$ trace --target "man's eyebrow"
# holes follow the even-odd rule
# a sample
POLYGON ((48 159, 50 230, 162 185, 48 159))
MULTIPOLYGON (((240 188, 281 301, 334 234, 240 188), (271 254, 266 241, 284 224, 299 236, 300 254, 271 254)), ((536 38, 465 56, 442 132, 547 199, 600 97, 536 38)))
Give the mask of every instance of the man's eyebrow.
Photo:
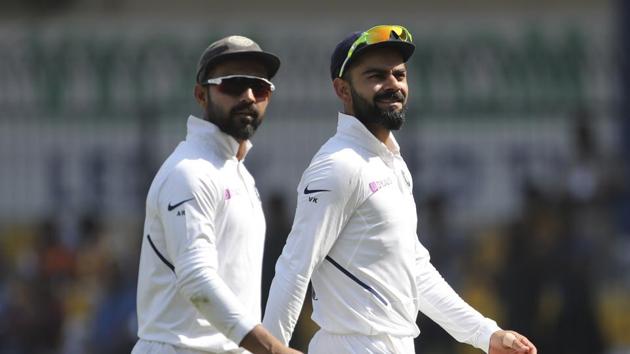
MULTIPOLYGON (((374 68, 366 68, 362 73, 362 75, 379 74, 386 74, 390 72, 390 70, 388 69, 376 68, 372 67, 374 68)), ((404 68, 396 68, 391 70, 392 74, 397 74, 406 73, 407 71, 406 67, 402 67, 404 68)))
POLYGON ((401 68, 397 68, 393 70, 392 70, 394 74, 398 74, 405 73, 407 72, 407 68, 405 67, 401 68))
POLYGON ((379 68, 366 68, 362 73, 363 75, 376 74, 384 74, 390 71, 385 69, 379 68))

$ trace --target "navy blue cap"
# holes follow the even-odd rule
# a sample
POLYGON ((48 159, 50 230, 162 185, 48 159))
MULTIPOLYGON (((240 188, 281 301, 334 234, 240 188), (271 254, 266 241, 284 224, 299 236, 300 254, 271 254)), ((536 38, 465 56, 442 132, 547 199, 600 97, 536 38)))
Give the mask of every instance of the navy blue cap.
MULTIPOLYGON (((394 49, 399 50, 403 58, 403 62, 407 62, 415 50, 415 46, 410 42, 394 39, 368 45, 364 44, 357 47, 351 57, 346 64, 344 71, 347 72, 352 62, 353 62, 360 56, 359 54, 369 48, 388 47, 394 49)), ((332 80, 338 77, 342 66, 352 45, 363 32, 364 31, 357 31, 350 34, 339 43, 338 43, 333 52, 331 58, 330 71, 332 80)))

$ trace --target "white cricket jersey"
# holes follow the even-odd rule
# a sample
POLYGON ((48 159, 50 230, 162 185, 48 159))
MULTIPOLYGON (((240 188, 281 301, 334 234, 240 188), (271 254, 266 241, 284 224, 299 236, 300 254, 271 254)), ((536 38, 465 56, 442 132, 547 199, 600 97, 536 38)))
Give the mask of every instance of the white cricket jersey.
POLYGON ((488 351, 490 334, 499 329, 495 322, 484 317, 464 302, 443 279, 430 262, 428 251, 420 243, 416 234, 417 218, 410 173, 400 154, 398 145, 393 135, 383 145, 357 118, 340 113, 336 135, 327 141, 317 153, 304 173, 298 187, 297 208, 293 226, 283 251, 277 263, 263 322, 264 326, 285 343, 289 341, 302 306, 309 281, 313 284, 313 320, 325 331, 336 334, 372 336, 385 334, 398 337, 415 337, 420 333, 415 323, 418 311, 425 313, 457 339, 488 351))
POLYGON ((254 180, 241 161, 237 160, 238 142, 210 122, 190 116, 187 123, 188 133, 185 141, 181 142, 160 168, 150 188, 146 202, 146 215, 140 261, 137 300, 137 307, 139 326, 138 335, 141 339, 171 344, 175 346, 218 353, 229 352, 241 353, 237 343, 260 322, 261 278, 265 228, 265 221, 254 180))

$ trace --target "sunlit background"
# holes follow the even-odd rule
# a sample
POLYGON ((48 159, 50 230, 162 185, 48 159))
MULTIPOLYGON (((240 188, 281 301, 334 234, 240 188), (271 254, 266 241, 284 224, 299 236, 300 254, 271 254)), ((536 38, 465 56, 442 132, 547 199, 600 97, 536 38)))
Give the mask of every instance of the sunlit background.
MULTIPOLYGON (((404 25, 413 33, 417 50, 409 63, 410 99, 408 122, 397 135, 412 174, 419 218, 418 235, 446 279, 468 302, 501 325, 525 333, 544 354, 630 354, 630 3, 622 0, 438 1, 325 1, 302 3, 292 1, 242 2, 139 0, 3 0, 0 4, 0 353, 128 353, 136 340, 135 291, 146 191, 156 169, 184 135, 187 115, 200 113, 192 97, 196 60, 208 43, 230 34, 247 35, 283 59, 280 71, 273 81, 278 86, 246 164, 255 177, 265 208, 268 226, 263 288, 267 292, 275 263, 291 225, 299 177, 320 145, 334 132, 339 103, 333 94, 329 74, 329 57, 336 43, 349 32, 391 22, 404 25)), ((416 341, 417 354, 480 353, 457 342, 422 314, 417 320, 422 333, 416 341)), ((310 303, 308 299, 292 344, 304 350, 317 326, 309 320, 310 303)))

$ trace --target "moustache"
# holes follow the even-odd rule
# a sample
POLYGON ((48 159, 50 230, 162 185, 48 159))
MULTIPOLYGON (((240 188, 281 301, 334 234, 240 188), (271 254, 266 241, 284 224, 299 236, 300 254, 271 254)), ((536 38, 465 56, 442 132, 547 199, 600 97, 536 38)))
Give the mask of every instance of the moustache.
POLYGON ((260 114, 258 110, 253 103, 239 103, 239 104, 232 108, 230 112, 231 115, 235 115, 240 114, 248 115, 255 119, 257 119, 258 118, 260 114))
POLYGON ((405 95, 400 91, 390 91, 375 95, 374 100, 374 101, 385 100, 394 100, 400 102, 404 102, 405 98, 405 95))

